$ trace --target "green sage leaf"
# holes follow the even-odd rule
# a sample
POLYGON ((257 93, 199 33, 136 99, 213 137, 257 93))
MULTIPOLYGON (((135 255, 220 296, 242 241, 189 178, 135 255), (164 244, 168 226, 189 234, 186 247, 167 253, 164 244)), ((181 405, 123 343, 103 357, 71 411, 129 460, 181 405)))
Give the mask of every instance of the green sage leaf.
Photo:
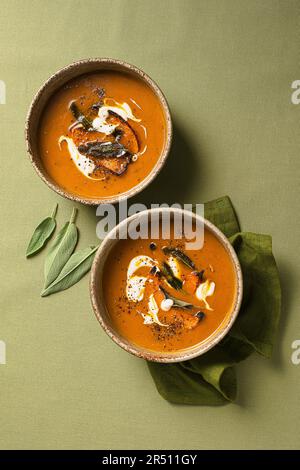
POLYGON ((56 218, 55 220, 58 205, 57 203, 51 215, 51 216, 46 217, 36 228, 31 238, 26 251, 26 257, 28 258, 36 254, 44 247, 56 228, 56 218))
POLYGON ((69 222, 66 223, 59 232, 56 237, 53 244, 50 248, 45 260, 44 271, 45 280, 44 289, 46 289, 58 276, 73 252, 77 243, 78 237, 78 232, 77 228, 75 224, 75 220, 77 209, 73 209, 73 211, 69 222))
POLYGON ((98 249, 98 245, 97 247, 89 247, 79 251, 75 252, 69 259, 61 271, 59 275, 47 288, 42 291, 41 296, 44 297, 57 292, 67 289, 76 283, 90 270, 94 257, 95 253, 98 249))

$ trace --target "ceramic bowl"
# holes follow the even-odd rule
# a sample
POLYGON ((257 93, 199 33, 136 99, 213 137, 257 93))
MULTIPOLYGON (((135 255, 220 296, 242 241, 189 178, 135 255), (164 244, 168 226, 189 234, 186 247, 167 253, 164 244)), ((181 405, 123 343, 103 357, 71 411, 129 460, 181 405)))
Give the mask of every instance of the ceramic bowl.
POLYGON ((77 61, 61 69, 49 78, 42 86, 35 95, 28 112, 25 128, 25 136, 27 148, 32 164, 37 173, 44 182, 53 190, 64 197, 84 204, 93 205, 97 205, 103 203, 116 203, 121 200, 129 198, 137 194, 150 184, 152 180, 156 177, 162 168, 166 160, 170 150, 172 138, 172 123, 169 108, 166 99, 157 84, 144 72, 135 66, 116 59, 104 58, 97 58, 77 61), (121 194, 115 196, 104 198, 86 198, 72 194, 59 186, 47 173, 43 165, 39 151, 38 140, 38 133, 40 118, 47 103, 51 96, 67 82, 76 77, 89 73, 105 70, 114 70, 120 72, 125 72, 135 76, 144 81, 153 91, 160 103, 164 113, 166 124, 166 138, 164 147, 156 164, 146 178, 138 184, 129 190, 121 194))
POLYGON ((202 217, 191 212, 180 209, 170 208, 158 208, 144 211, 134 215, 126 219, 109 232, 96 253, 91 271, 90 284, 90 293, 93 309, 97 319, 104 330, 115 343, 128 352, 146 360, 165 363, 172 363, 188 360, 203 354, 218 344, 224 336, 228 333, 234 322, 238 314, 242 299, 243 288, 242 273, 239 261, 236 254, 229 241, 217 227, 207 220, 202 217), (133 220, 140 219, 149 220, 148 217, 157 211, 160 215, 167 211, 172 219, 176 214, 183 216, 198 219, 198 222, 203 223, 205 228, 213 233, 227 251, 228 255, 231 259, 235 270, 236 280, 236 298, 231 312, 216 331, 212 335, 202 342, 187 349, 171 352, 158 352, 142 348, 137 345, 132 343, 118 333, 113 325, 104 300, 102 280, 105 274, 104 270, 107 257, 118 241, 118 235, 120 232, 127 233, 128 224, 133 220))

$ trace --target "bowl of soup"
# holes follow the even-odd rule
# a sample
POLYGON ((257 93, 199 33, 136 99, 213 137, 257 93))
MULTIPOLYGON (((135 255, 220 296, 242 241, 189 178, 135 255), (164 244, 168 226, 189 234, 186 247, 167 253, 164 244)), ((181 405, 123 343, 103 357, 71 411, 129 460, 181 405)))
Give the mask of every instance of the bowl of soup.
POLYGON ((28 153, 36 172, 49 187, 64 197, 86 204, 115 203, 123 199, 133 196, 142 190, 152 181, 162 168, 169 153, 172 137, 172 126, 170 112, 166 99, 157 84, 145 73, 133 65, 114 59, 90 59, 76 62, 63 68, 49 78, 36 94, 27 115, 25 133, 28 153))
POLYGON ((141 212, 130 217, 119 224, 106 237, 97 251, 91 271, 90 288, 91 301, 96 317, 103 328, 113 341, 128 352, 150 361, 163 362, 177 362, 187 360, 203 354, 216 345, 228 333, 238 314, 241 303, 243 287, 241 268, 236 254, 227 238, 210 222, 199 215, 184 210, 172 208, 158 208, 141 212), (183 225, 188 221, 192 236, 189 235, 183 225), (135 231, 136 227, 144 227, 139 231, 144 234, 140 238, 135 231), (192 241, 198 229, 199 235, 197 243, 192 241))

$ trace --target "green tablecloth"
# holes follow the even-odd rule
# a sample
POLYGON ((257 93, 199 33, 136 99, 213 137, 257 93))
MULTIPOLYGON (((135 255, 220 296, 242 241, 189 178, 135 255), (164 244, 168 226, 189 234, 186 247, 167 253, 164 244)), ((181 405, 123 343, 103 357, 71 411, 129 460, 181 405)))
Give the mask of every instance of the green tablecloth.
MULTIPOLYGON (((297 284, 300 274, 298 197, 299 177, 299 120, 300 107, 291 103, 291 83, 299 77, 300 5, 298 1, 195 0, 181 1, 27 1, 2 0, 0 4, 0 80, 5 81, 7 90, 6 105, 0 105, 1 147, 1 271, 0 340, 6 341, 7 365, 0 365, 0 448, 265 448, 297 448, 299 444, 299 367, 291 363, 292 341, 300 338, 299 291, 297 284), (226 194, 232 196, 244 230, 269 233, 273 235, 273 249, 280 271, 283 293, 283 309, 278 342, 271 362, 254 356, 239 366, 240 394, 236 405, 220 408, 175 406, 164 401, 157 393, 143 361, 130 356, 114 345, 101 329, 91 310, 86 278, 70 290, 45 299, 39 298, 43 257, 26 261, 24 255, 28 238, 37 222, 47 214, 57 199, 60 203, 58 221, 65 221, 73 204, 56 196, 36 176, 26 156, 23 133, 25 115, 34 92, 52 72, 77 58, 116 56, 140 66, 158 82, 169 100, 175 127, 174 145, 168 164, 156 181, 135 200, 145 202, 201 202, 226 194)), ((94 208, 81 207, 77 223, 81 229, 80 247, 96 241, 94 208)))

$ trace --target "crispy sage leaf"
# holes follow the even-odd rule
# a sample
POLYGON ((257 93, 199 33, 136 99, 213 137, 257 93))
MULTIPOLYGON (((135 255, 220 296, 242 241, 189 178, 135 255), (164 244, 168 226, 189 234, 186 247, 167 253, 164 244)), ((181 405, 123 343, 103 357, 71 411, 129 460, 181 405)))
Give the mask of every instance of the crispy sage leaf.
POLYGON ((75 252, 69 259, 63 268, 58 276, 47 288, 42 291, 41 296, 44 297, 57 292, 67 289, 76 283, 90 270, 93 260, 95 253, 98 249, 98 245, 97 247, 89 247, 79 251, 75 252))
POLYGON ((56 228, 56 218, 55 220, 58 205, 57 203, 51 215, 43 220, 36 228, 31 238, 26 251, 26 257, 28 258, 36 254, 44 247, 56 228))
POLYGON ((78 151, 83 154, 87 156, 91 156, 95 158, 108 157, 120 157, 128 153, 127 149, 119 142, 88 142, 84 144, 82 144, 78 147, 78 151))
POLYGON ((164 254, 173 256, 190 268, 193 269, 195 269, 195 265, 194 263, 184 252, 177 248, 174 248, 165 246, 162 249, 164 253, 164 254))
POLYGON ((101 99, 105 97, 105 89, 102 87, 97 87, 96 90, 95 90, 99 98, 101 99))
POLYGON ((56 237, 53 244, 50 248, 45 260, 44 270, 45 282, 44 289, 46 289, 57 277, 74 251, 78 238, 78 232, 77 228, 75 224, 75 220, 77 209, 74 208, 69 222, 66 223, 59 232, 56 237))
POLYGON ((90 122, 86 116, 80 111, 75 101, 72 101, 69 106, 69 108, 72 113, 74 117, 84 128, 84 129, 88 131, 93 130, 93 127, 92 122, 90 122))
POLYGON ((203 311, 199 311, 197 312, 196 312, 194 316, 196 316, 200 321, 204 319, 206 315, 205 314, 203 311))
POLYGON ((166 299, 170 299, 174 302, 172 307, 174 308, 178 308, 187 309, 189 310, 193 308, 197 308, 194 305, 176 298, 174 297, 170 294, 162 287, 160 285, 160 290, 162 291, 165 296, 166 299))
POLYGON ((182 287, 182 281, 174 275, 173 271, 169 264, 165 262, 164 262, 161 267, 161 271, 166 280, 170 286, 177 290, 180 290, 182 287))

